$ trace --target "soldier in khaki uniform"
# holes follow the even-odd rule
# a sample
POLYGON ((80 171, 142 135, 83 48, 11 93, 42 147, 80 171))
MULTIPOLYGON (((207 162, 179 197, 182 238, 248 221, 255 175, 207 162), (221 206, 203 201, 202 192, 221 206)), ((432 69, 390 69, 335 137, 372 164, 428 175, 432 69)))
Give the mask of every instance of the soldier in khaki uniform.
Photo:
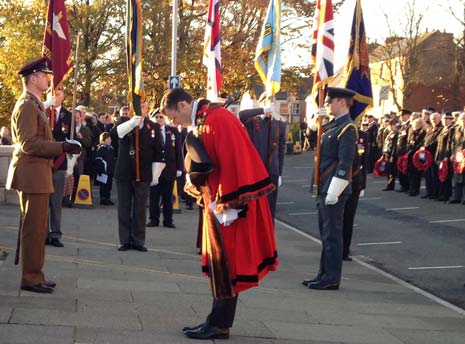
POLYGON ((78 154, 81 146, 67 142, 54 142, 52 134, 41 98, 42 94, 49 88, 49 76, 53 72, 47 67, 44 57, 27 63, 17 73, 22 77, 24 90, 21 96, 17 101, 11 117, 12 138, 15 148, 9 169, 6 188, 17 190, 21 209, 20 244, 20 253, 22 264, 22 270, 21 289, 41 293, 52 293, 56 283, 46 281, 42 268, 44 264, 45 244, 48 228, 48 220, 49 198, 53 190, 52 170, 53 164, 52 158, 65 152, 78 154))

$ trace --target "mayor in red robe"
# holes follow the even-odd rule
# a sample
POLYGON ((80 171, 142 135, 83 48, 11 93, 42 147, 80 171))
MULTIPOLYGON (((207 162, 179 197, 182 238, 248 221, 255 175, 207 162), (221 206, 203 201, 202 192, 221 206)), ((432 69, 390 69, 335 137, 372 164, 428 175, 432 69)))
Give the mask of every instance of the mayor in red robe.
POLYGON ((168 91, 162 100, 161 110, 177 124, 186 126, 195 123, 195 129, 186 137, 186 147, 187 151, 186 166, 191 180, 190 195, 196 195, 203 207, 202 256, 202 269, 210 278, 214 300, 211 312, 204 323, 197 326, 183 328, 184 334, 191 338, 202 339, 228 338, 234 319, 238 293, 259 285, 259 281, 270 271, 275 270, 278 264, 277 251, 271 214, 266 195, 274 190, 267 171, 241 123, 231 112, 219 105, 203 100, 199 103, 193 100, 189 93, 180 87, 168 91))

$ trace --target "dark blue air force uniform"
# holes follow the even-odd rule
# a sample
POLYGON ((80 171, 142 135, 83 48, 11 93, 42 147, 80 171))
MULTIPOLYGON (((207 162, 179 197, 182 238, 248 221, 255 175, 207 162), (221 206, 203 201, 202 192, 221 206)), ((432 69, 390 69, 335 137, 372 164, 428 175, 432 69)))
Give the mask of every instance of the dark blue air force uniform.
POLYGON ((345 114, 337 118, 326 124, 323 128, 323 133, 321 141, 321 153, 319 170, 320 174, 320 178, 318 188, 317 202, 319 229, 322 243, 322 249, 320 262, 320 266, 317 279, 325 284, 339 285, 341 277, 342 267, 342 252, 343 238, 342 234, 344 217, 344 208, 348 198, 352 191, 351 182, 341 194, 337 203, 333 205, 326 206, 325 201, 326 195, 332 179, 334 177, 351 181, 352 169, 353 162, 356 152, 357 129, 349 114, 345 114))

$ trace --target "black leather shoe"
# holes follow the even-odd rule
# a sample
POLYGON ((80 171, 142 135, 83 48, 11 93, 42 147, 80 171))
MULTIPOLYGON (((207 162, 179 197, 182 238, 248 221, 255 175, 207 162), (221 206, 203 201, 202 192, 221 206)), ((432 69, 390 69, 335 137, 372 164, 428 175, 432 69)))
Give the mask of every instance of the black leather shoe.
POLYGON ((159 225, 159 223, 157 222, 153 222, 151 221, 147 223, 146 226, 147 227, 158 227, 159 225))
POLYGON ((395 189, 391 188, 386 188, 382 189, 382 191, 392 191, 395 189))
POLYGON ((176 226, 172 223, 168 224, 164 224, 164 227, 169 228, 176 228, 176 226))
POLYGON ((308 284, 308 288, 312 289, 321 290, 338 290, 339 288, 339 284, 335 284, 322 281, 316 281, 318 282, 313 282, 308 284))
POLYGON ((426 194, 426 195, 421 196, 421 199, 430 199, 431 197, 431 196, 426 194))
POLYGON ((45 243, 45 245, 50 245, 50 239, 48 238, 46 238, 45 243))
POLYGON ((318 282, 319 280, 318 278, 314 278, 314 279, 303 280, 302 283, 302 285, 307 286, 311 283, 318 282))
POLYGON ((197 329, 201 327, 206 325, 206 322, 202 323, 198 325, 191 327, 187 327, 187 326, 182 328, 182 330, 183 332, 196 330, 197 329))
POLYGON ((449 201, 449 204, 458 204, 461 202, 458 200, 453 200, 449 201))
POLYGON ((133 244, 132 247, 135 250, 142 252, 146 252, 148 251, 146 247, 142 245, 137 244, 133 244))
POLYGON ((184 333, 187 337, 195 339, 207 340, 214 339, 225 339, 229 338, 229 328, 220 328, 212 326, 208 324, 203 324, 203 325, 193 330, 184 331, 184 333))
POLYGON ((63 243, 57 238, 53 238, 51 239, 50 240, 50 245, 56 247, 64 247, 63 243))
POLYGON ((52 281, 47 281, 43 284, 51 288, 55 288, 56 287, 56 283, 52 281))
POLYGON ((352 261, 352 258, 349 256, 343 256, 342 260, 345 261, 352 261))
POLYGON ((53 288, 48 286, 45 284, 36 284, 38 285, 26 286, 22 286, 21 289, 24 290, 33 292, 38 293, 53 293, 54 289, 53 288))
POLYGON ((118 249, 118 251, 129 251, 127 250, 131 249, 131 244, 125 244, 121 245, 118 249))

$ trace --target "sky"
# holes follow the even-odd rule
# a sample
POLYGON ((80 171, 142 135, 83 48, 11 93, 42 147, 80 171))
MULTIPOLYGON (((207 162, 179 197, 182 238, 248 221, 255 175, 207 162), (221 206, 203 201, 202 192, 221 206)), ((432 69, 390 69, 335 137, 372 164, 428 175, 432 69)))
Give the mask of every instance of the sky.
MULTIPOLYGON (((373 41, 377 40, 380 44, 389 34, 389 26, 394 29, 399 28, 398 34, 402 34, 402 29, 406 23, 405 13, 407 4, 413 2, 413 0, 362 0, 362 9, 366 31, 369 41, 373 41), (387 24, 384 14, 385 12, 389 18, 389 25, 387 24)), ((463 27, 452 15, 448 7, 449 3, 459 18, 463 18, 463 8, 465 0, 415 0, 415 11, 424 15, 422 31, 430 31, 436 29, 457 34, 463 31, 463 27)), ((335 67, 336 69, 344 64, 348 49, 350 29, 356 0, 346 0, 345 4, 334 14, 335 36, 335 67)), ((310 59, 309 52, 301 50, 297 55, 295 49, 290 49, 289 56, 283 51, 283 66, 289 66, 301 64, 305 61, 310 59)))

